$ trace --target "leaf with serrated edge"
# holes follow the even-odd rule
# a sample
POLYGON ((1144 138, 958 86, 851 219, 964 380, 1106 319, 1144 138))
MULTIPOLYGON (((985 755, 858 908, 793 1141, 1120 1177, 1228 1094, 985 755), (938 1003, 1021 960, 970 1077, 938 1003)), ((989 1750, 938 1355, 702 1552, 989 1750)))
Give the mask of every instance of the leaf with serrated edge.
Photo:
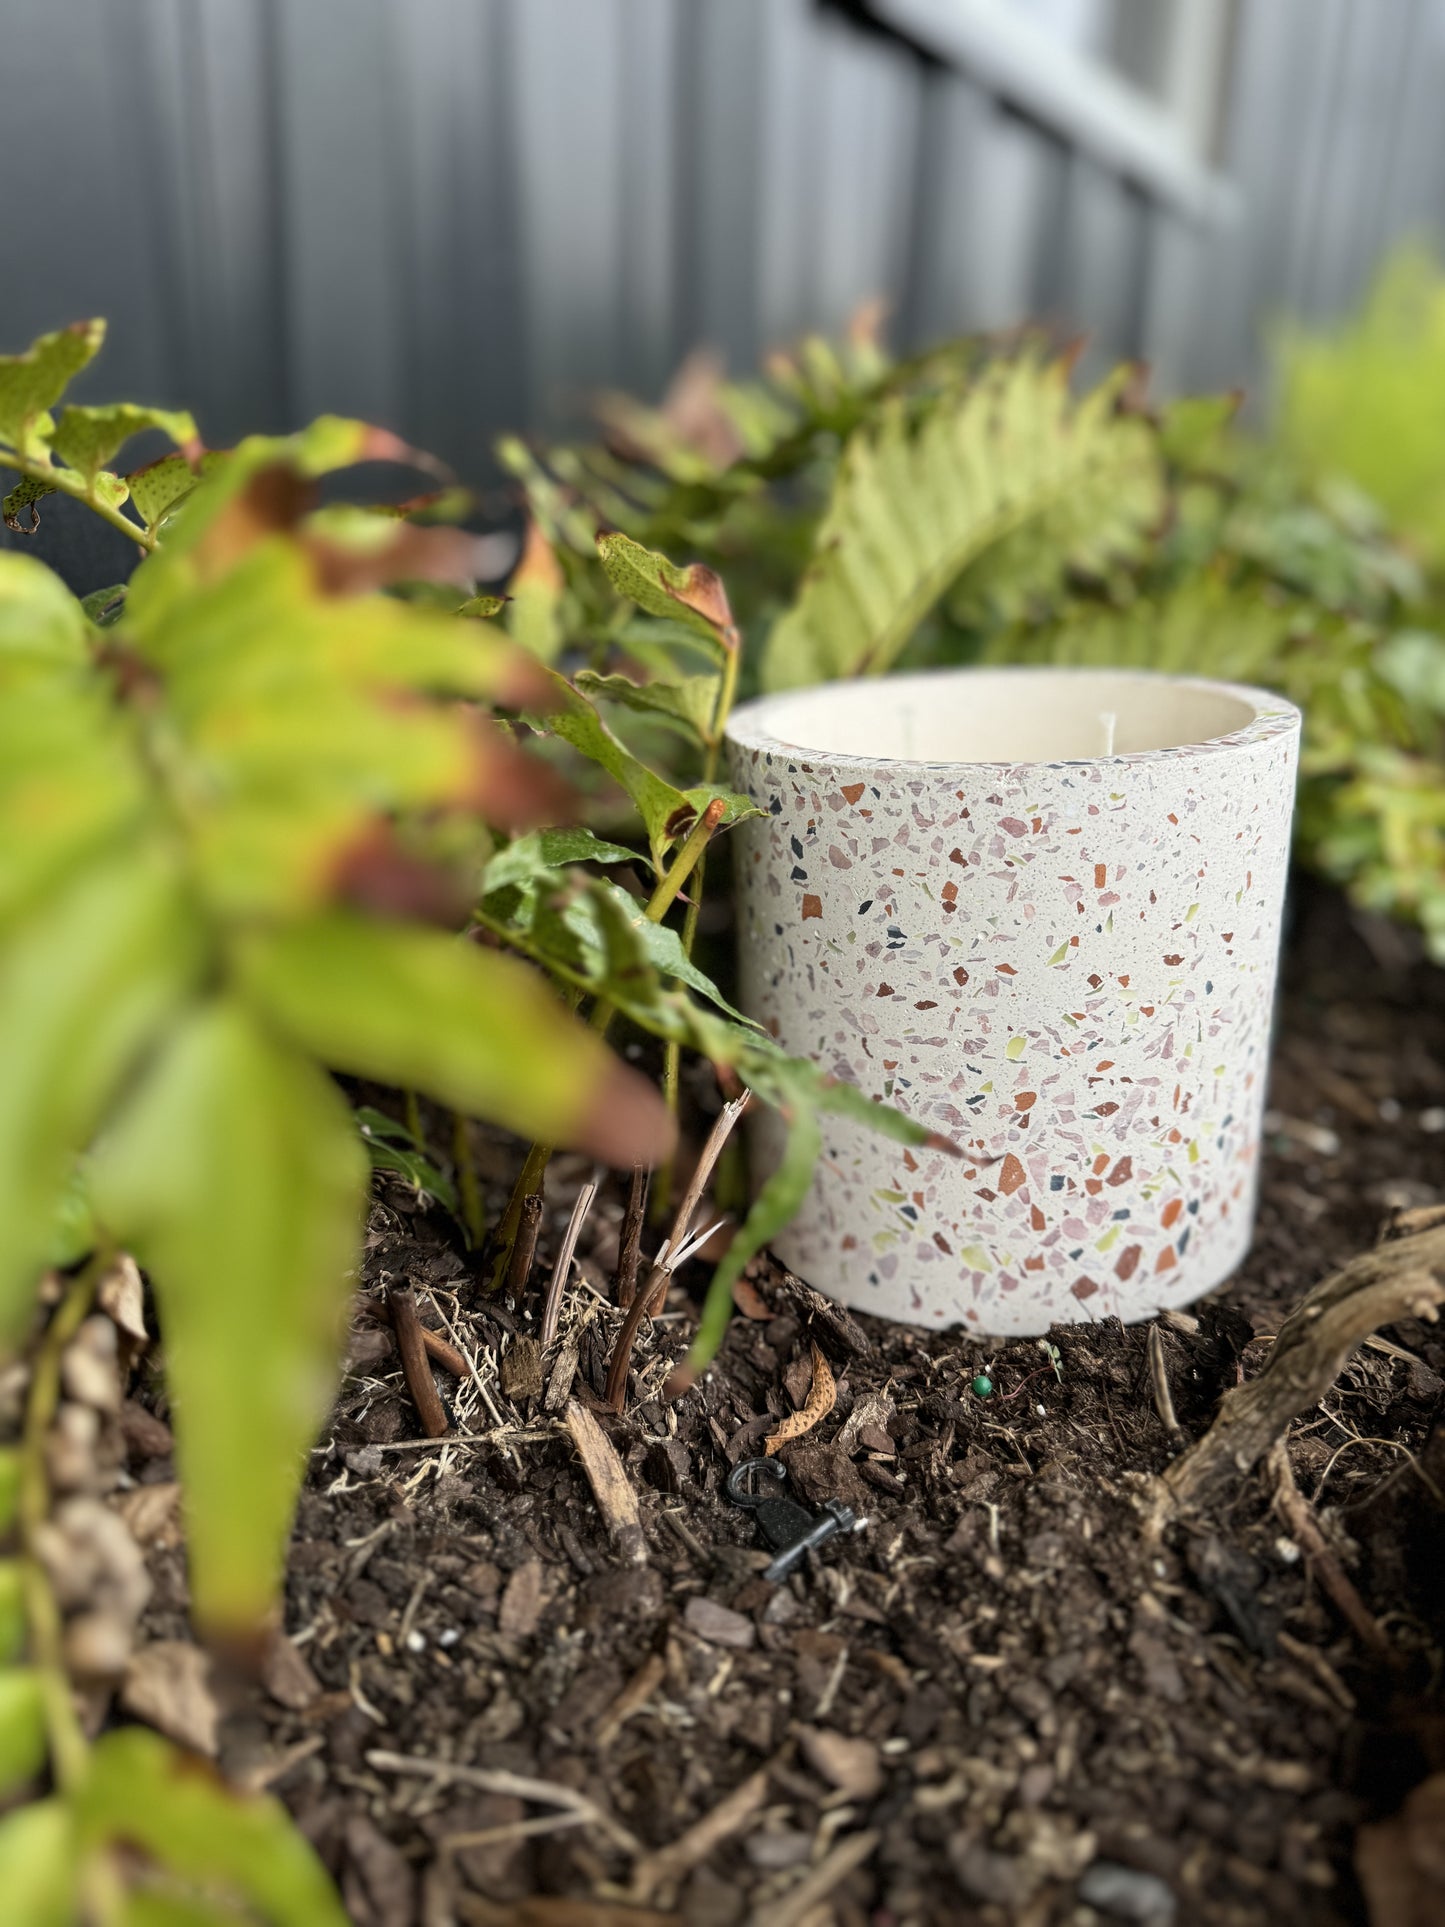
POLYGON ((338 1377, 338 1347, 358 1245, 367 1164, 342 1096, 321 1070, 283 1044, 239 1002, 222 999, 202 1008, 176 1033, 94 1154, 89 1181, 98 1219, 150 1274, 159 1309, 176 1424, 178 1464, 186 1498, 192 1605, 199 1622, 211 1631, 245 1635, 257 1629, 274 1600, 305 1453, 327 1409, 338 1377))
POLYGON ((53 427, 48 412, 75 376, 91 361, 105 339, 106 323, 95 318, 40 337, 20 355, 0 356, 0 442, 8 442, 21 454, 33 459, 45 457, 45 441, 53 427))
POLYGON ((622 1064, 593 1032, 563 1009, 545 983, 518 961, 444 935, 336 914, 249 939, 242 953, 243 981, 273 1021, 331 1067, 419 1091, 468 1114, 493 1120, 529 1139, 574 1146, 619 1165, 655 1162, 671 1148, 672 1122, 651 1082, 622 1064))
POLYGON ((84 1843, 93 1847, 122 1841, 204 1892, 219 1888, 258 1911, 271 1927, 348 1927, 347 1916, 319 1859, 278 1800, 239 1794, 226 1787, 204 1763, 184 1755, 153 1733, 134 1727, 105 1734, 94 1748, 91 1769, 76 1798, 77 1823, 84 1843))

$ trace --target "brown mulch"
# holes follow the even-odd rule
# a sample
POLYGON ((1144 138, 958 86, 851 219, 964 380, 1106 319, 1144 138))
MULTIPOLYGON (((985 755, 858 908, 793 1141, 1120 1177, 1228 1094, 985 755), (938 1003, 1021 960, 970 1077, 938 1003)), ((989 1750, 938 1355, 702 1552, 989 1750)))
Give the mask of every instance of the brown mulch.
MULTIPOLYGON (((1426 1773, 1444 1769, 1445 1329, 1403 1324, 1363 1351, 1290 1436, 1294 1478, 1400 1657, 1390 1670, 1361 1650, 1280 1521, 1265 1471, 1245 1477, 1218 1510, 1151 1546, 1140 1531, 1139 1485, 1177 1452, 1152 1396, 1144 1328, 1102 1323, 994 1345, 837 1314, 768 1261, 753 1270, 757 1316, 736 1318, 717 1366, 675 1407, 657 1392, 691 1330, 695 1264, 639 1351, 626 1415, 602 1419, 640 1507, 644 1558, 609 1537, 565 1422, 567 1399, 600 1395, 618 1313, 605 1302, 626 1188, 612 1176, 582 1235, 586 1288, 571 1293, 558 1347, 539 1362, 527 1342, 583 1165, 557 1161, 531 1296, 514 1306, 486 1298, 447 1218, 393 1185, 378 1191, 365 1258, 367 1303, 401 1282, 476 1362, 480 1383, 437 1376, 461 1441, 423 1442, 387 1326, 358 1316, 351 1374, 311 1469, 292 1548, 284 1650, 223 1725, 221 1763, 241 1779, 278 1790, 336 1873, 358 1927, 508 1921, 565 1927, 649 1921, 902 1927, 912 1923, 1337 1923, 1364 1919, 1352 1861, 1356 1827, 1391 1814, 1426 1773), (782 1454, 802 1495, 845 1500, 870 1521, 780 1587, 767 1584, 751 1521, 721 1491, 728 1469, 807 1396, 815 1343, 837 1380, 834 1410, 782 1454), (481 1769, 486 1785, 433 1769, 481 1769)), ((1330 894, 1303 892, 1276 1056, 1259 1231, 1248 1264, 1225 1291, 1160 1325, 1173 1400, 1185 1440, 1202 1433, 1223 1390, 1259 1370, 1281 1318, 1307 1289, 1373 1239, 1391 1213, 1445 1196, 1445 975, 1411 959, 1408 939, 1359 926, 1330 894)), ((152 1548, 152 1637, 184 1637, 183 1557, 172 1536, 152 1548)), ((491 1212, 498 1213, 519 1152, 477 1136, 491 1212)), ((137 1447, 131 1471, 144 1484, 173 1476, 137 1447)))

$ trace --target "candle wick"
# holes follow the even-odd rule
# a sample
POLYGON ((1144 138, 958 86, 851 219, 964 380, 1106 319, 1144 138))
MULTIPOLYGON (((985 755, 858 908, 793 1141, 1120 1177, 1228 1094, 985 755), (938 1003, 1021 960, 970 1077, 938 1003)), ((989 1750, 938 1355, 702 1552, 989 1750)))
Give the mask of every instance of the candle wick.
POLYGON ((1103 753, 1106 758, 1115 755, 1115 739, 1117 716, 1115 712, 1101 712, 1100 721, 1103 726, 1105 739, 1103 753))

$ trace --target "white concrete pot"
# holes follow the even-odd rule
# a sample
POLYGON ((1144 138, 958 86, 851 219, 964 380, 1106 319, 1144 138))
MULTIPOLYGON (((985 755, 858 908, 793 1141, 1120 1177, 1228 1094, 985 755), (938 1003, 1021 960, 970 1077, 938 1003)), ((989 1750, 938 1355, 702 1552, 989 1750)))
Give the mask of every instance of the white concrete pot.
MULTIPOLYGON (((1300 712, 1265 690, 1121 670, 1014 668, 953 671, 808 689, 744 705, 728 725, 731 782, 767 812, 737 831, 743 1006, 785 1046, 953 1139, 965 1156, 910 1150, 847 1119, 827 1118, 824 1155, 808 1199, 775 1248, 803 1279, 844 1304, 914 1323, 1015 1334, 1114 1315, 1133 1321, 1201 1296, 1232 1273, 1249 1246, 1297 758, 1300 712)), ((767 1121, 759 1126, 764 1161, 777 1153, 767 1121)))

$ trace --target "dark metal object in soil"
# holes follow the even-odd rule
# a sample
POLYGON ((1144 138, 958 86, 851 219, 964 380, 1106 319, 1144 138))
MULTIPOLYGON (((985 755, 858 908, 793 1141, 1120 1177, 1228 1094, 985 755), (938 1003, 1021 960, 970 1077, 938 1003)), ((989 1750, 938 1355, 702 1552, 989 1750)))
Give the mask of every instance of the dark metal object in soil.
POLYGON ((779 1488, 787 1479, 786 1467, 776 1458, 758 1458, 741 1461, 727 1477, 727 1495, 734 1504, 754 1512, 759 1529, 778 1554, 763 1572, 764 1579, 776 1584, 789 1575, 809 1550, 815 1550, 837 1534, 861 1531, 868 1521, 857 1517, 851 1508, 837 1500, 827 1500, 821 1513, 816 1515, 779 1491, 769 1492, 755 1484, 758 1479, 770 1480, 779 1488))

